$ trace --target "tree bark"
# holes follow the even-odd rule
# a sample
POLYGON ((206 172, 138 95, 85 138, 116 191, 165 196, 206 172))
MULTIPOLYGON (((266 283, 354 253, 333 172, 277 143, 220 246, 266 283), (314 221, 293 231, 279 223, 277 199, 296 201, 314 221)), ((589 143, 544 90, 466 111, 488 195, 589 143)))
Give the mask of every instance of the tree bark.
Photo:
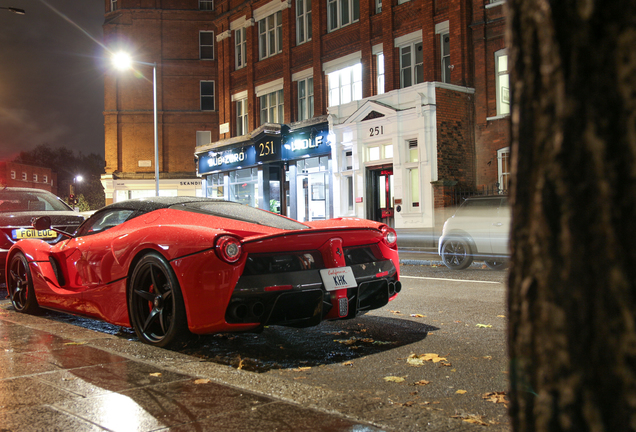
POLYGON ((508 0, 508 28, 513 105, 511 118, 513 182, 511 190, 512 212, 511 247, 512 251, 508 290, 510 375, 510 410, 514 431, 636 431, 636 0, 508 0))

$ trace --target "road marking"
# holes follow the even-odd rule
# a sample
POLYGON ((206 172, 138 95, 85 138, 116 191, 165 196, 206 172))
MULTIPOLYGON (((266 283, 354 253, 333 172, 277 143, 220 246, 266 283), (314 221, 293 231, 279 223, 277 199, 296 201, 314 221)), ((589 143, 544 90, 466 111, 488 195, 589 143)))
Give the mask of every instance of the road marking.
POLYGON ((502 282, 488 281, 466 280, 449 279, 445 278, 424 277, 406 276, 400 275, 400 279, 408 278, 413 279, 434 280, 450 281, 457 282, 483 283, 488 284, 502 284, 502 282))

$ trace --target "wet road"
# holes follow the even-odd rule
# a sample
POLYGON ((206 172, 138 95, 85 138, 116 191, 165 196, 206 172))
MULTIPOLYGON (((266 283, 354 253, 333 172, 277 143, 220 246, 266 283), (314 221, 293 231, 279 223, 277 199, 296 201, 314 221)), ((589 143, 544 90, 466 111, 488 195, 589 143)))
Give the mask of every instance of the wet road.
MULTIPOLYGON (((505 348, 505 273, 473 266, 466 271, 454 272, 438 266, 401 265, 403 289, 397 299, 385 307, 349 321, 328 322, 309 329, 267 328, 260 334, 222 334, 203 337, 174 355, 185 356, 190 366, 216 365, 218 370, 229 375, 216 379, 269 395, 282 397, 323 410, 333 411, 394 430, 472 430, 480 424, 489 426, 488 430, 508 431, 505 403, 501 393, 507 389, 507 364, 505 348), (421 359, 422 354, 437 354, 442 360, 435 362, 421 359), (329 397, 311 396, 327 392, 329 397), (288 388, 295 388, 291 395, 287 394, 288 388)), ((71 324, 113 336, 108 345, 138 347, 133 331, 87 319, 48 312, 45 318, 61 324, 71 324)), ((143 346, 140 350, 126 349, 129 356, 145 358, 143 346)))

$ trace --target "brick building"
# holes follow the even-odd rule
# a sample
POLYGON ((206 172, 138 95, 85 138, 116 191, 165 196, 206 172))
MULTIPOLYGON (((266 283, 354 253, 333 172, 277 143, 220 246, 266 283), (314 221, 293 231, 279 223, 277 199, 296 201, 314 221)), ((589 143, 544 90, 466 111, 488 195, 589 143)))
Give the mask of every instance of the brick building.
POLYGON ((57 174, 48 168, 36 166, 13 162, 0 162, 0 187, 8 186, 9 187, 21 187, 41 189, 51 192, 57 196, 57 174))
MULTIPOLYGON (((445 216, 435 212, 446 204, 449 191, 459 187, 474 189, 487 185, 507 183, 509 101, 507 63, 504 38, 505 0, 320 0, 244 0, 111 0, 106 3, 105 42, 112 51, 127 45, 142 62, 157 63, 159 126, 159 161, 162 194, 196 194, 225 198, 282 213, 301 221, 341 216, 353 216, 385 221, 396 228, 417 230, 439 226, 445 216), (172 188, 170 182, 202 184, 193 188, 172 188)), ((152 67, 139 66, 139 75, 109 75, 106 80, 106 199, 120 199, 154 189, 152 98, 152 67)))

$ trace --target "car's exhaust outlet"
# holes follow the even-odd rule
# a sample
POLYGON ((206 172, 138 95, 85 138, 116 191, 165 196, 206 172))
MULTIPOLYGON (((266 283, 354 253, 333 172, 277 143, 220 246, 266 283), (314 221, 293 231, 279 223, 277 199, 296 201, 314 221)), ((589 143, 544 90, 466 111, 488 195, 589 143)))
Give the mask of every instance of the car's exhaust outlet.
POLYGON ((400 281, 396 281, 394 284, 396 294, 401 292, 401 289, 402 285, 400 281))
POLYGON ((263 303, 260 302, 256 302, 251 305, 251 312, 254 317, 259 318, 264 314, 265 307, 264 307, 263 303))
POLYGON ((393 296, 395 293, 395 286, 393 282, 389 282, 388 285, 388 289, 389 297, 393 296))
POLYGON ((247 306, 243 303, 238 303, 236 304, 231 306, 229 312, 231 317, 236 318, 234 319, 242 320, 246 318, 249 311, 247 306))

